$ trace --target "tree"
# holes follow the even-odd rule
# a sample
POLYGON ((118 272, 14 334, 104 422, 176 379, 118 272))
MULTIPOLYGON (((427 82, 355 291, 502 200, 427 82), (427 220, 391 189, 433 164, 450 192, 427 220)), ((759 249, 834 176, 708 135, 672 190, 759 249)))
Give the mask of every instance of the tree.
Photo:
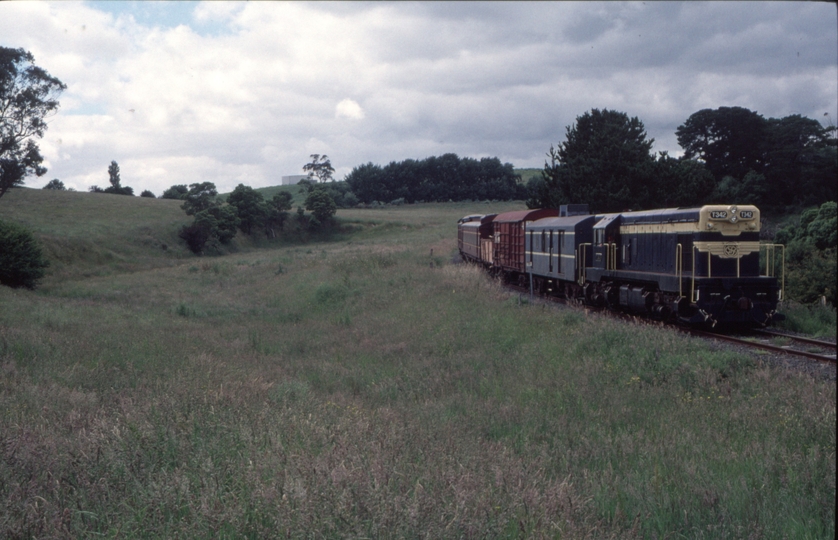
POLYGON ((308 172, 308 178, 317 183, 323 183, 331 181, 334 170, 327 155, 311 154, 312 161, 311 162, 303 166, 303 171, 308 172))
POLYGON ((57 179, 53 179, 45 185, 42 189, 47 190, 66 190, 65 186, 61 180, 57 179))
POLYGON ((184 198, 184 202, 181 207, 185 211, 187 215, 192 215, 216 205, 216 198, 218 194, 215 185, 210 182, 190 184, 188 192, 184 198))
POLYGON ((116 161, 112 161, 108 168, 109 180, 111 186, 101 191, 104 193, 133 196, 133 188, 126 186, 125 187, 121 186, 120 170, 116 161))
POLYGON ((818 204, 825 200, 835 200, 838 195, 838 185, 835 181, 838 170, 838 150, 835 139, 829 136, 833 128, 825 128, 818 121, 797 115, 766 119, 757 113, 741 107, 721 107, 715 110, 705 109, 694 113, 676 132, 679 144, 684 148, 686 159, 705 164, 713 175, 716 193, 742 194, 751 202, 769 207, 782 207, 818 204), (761 193, 751 192, 755 175, 760 175, 762 179, 756 187, 761 193))
POLYGON ((154 194, 154 193, 149 190, 143 190, 141 193, 140 197, 147 198, 156 198, 154 194))
POLYGON ((0 221, 0 284, 15 288, 21 287, 34 289, 38 281, 43 277, 45 270, 49 265, 48 261, 44 258, 40 248, 31 233, 27 230, 17 225, 0 221))
POLYGON ((771 118, 767 120, 765 179, 769 187, 765 202, 772 206, 786 206, 791 202, 807 205, 818 204, 825 200, 835 200, 838 193, 836 178, 837 161, 835 140, 830 137, 831 129, 824 127, 816 120, 796 115, 792 115, 779 119, 771 118))
POLYGON ((727 175, 740 180, 750 171, 763 172, 765 161, 767 122, 760 114, 741 107, 720 107, 716 110, 704 109, 691 115, 685 123, 676 129, 676 134, 679 145, 684 149, 684 158, 702 160, 718 182, 727 175))
POLYGON ((708 200, 711 204, 728 204, 732 203, 761 205, 763 198, 767 193, 766 180, 764 175, 750 171, 740 180, 730 176, 724 177, 715 187, 708 200))
POLYGON ((312 213, 315 220, 320 224, 327 222, 336 212, 337 207, 333 199, 325 190, 319 189, 314 189, 308 196, 305 201, 305 208, 312 213))
POLYGON ((25 50, 0 47, 0 198, 9 189, 23 184, 25 177, 31 175, 42 176, 48 170, 42 166, 43 159, 34 138, 42 138, 48 126, 45 119, 54 114, 59 107, 58 96, 67 87, 62 82, 34 64, 34 56, 25 50))
POLYGON ((118 165, 116 161, 112 161, 108 168, 109 180, 111 186, 117 189, 121 187, 120 185, 121 181, 120 174, 120 170, 118 165))
POLYGON ((286 191, 281 191, 274 196, 268 203, 268 212, 265 221, 265 228, 266 236, 275 237, 275 228, 282 229, 289 215, 292 205, 292 195, 286 191))
POLYGON ((186 241, 193 253, 201 254, 208 243, 213 247, 218 248, 217 243, 226 244, 230 242, 235 235, 239 220, 233 207, 229 205, 216 205, 195 213, 195 218, 192 224, 181 229, 179 236, 186 241))
POLYGON ((369 203, 375 200, 382 200, 379 194, 383 187, 383 170, 381 166, 370 162, 366 164, 354 167, 352 171, 346 177, 346 181, 353 193, 364 203, 369 203))
POLYGON ((174 185, 164 191, 160 198, 163 199, 169 199, 182 200, 186 199, 189 189, 186 185, 174 185))
POLYGON ((630 118, 623 112, 594 109, 577 118, 575 126, 566 128, 566 140, 555 148, 551 146, 549 154, 550 162, 546 162, 543 172, 544 184, 539 186, 541 193, 532 201, 543 207, 556 207, 561 204, 588 203, 592 212, 611 212, 649 207, 655 203, 653 186, 654 160, 650 152, 654 139, 647 140, 644 126, 637 117, 630 118))
POLYGON ((264 226, 268 211, 268 206, 262 194, 250 187, 239 184, 227 198, 227 202, 234 207, 240 220, 240 228, 245 234, 250 235, 254 230, 264 226))
POLYGON ((653 199, 649 201, 648 206, 665 207, 675 207, 698 206, 707 202, 714 185, 714 180, 711 174, 702 163, 693 160, 672 158, 665 152, 661 152, 655 162, 654 173, 650 183, 650 192, 653 199))

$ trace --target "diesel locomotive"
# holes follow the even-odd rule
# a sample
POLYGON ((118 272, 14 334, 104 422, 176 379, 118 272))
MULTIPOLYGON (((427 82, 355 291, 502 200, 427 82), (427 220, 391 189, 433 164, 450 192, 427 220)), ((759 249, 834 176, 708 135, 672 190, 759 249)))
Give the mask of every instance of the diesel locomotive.
POLYGON ((458 244, 462 259, 480 264, 506 281, 537 289, 540 293, 568 298, 591 305, 606 306, 663 320, 675 320, 689 325, 764 326, 783 317, 776 311, 783 294, 782 265, 773 262, 783 255, 782 246, 759 243, 760 211, 752 205, 709 205, 696 208, 678 208, 590 215, 587 205, 566 205, 556 209, 536 209, 495 214, 466 216, 458 221, 458 244))

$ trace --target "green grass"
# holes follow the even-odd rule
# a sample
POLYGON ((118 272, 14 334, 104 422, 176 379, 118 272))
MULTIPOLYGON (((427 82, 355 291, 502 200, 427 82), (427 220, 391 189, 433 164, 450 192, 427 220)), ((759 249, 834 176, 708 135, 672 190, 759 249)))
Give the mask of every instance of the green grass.
POLYGON ((787 302, 778 310, 787 317, 776 326, 792 331, 819 337, 830 337, 836 339, 836 310, 834 306, 806 305, 791 302, 787 302))
MULTIPOLYGON (((517 209, 519 205, 433 204, 338 212, 343 228, 306 244, 241 242, 236 253, 213 258, 149 254, 126 270, 78 257, 80 265, 111 270, 87 276, 71 268, 50 276, 36 292, 0 288, 0 537, 264 537, 673 538, 834 538, 836 384, 764 366, 756 359, 666 330, 614 321, 585 312, 520 301, 474 267, 449 263, 456 246, 456 219, 466 214, 517 209)), ((51 225, 69 232, 68 245, 85 240, 115 251, 140 226, 142 212, 164 212, 151 206, 104 229, 81 223, 79 213, 51 225)), ((35 219, 1 199, 0 218, 35 219)))
POLYGON ((535 177, 541 178, 541 174, 544 169, 530 168, 526 168, 522 169, 514 169, 515 174, 520 175, 523 183, 526 184, 530 178, 535 177))

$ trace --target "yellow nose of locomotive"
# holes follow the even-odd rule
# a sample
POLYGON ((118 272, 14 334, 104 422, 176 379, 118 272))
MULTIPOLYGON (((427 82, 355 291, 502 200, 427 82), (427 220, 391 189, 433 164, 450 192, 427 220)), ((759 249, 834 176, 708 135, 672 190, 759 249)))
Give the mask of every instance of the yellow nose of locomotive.
POLYGON ((736 236, 745 231, 752 232, 759 231, 759 210, 753 205, 708 205, 701 208, 698 226, 700 231, 717 232, 725 236, 736 236))

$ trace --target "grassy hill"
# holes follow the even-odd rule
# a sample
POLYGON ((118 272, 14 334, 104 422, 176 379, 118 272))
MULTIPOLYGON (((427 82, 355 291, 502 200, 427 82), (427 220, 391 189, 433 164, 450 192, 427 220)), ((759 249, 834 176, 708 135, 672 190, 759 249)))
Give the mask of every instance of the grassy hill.
POLYGON ((0 537, 225 537, 736 538, 753 533, 765 538, 833 538, 835 533, 835 384, 661 328, 615 321, 582 310, 558 308, 505 292, 480 269, 451 262, 456 249, 456 219, 466 214, 521 209, 521 204, 433 204, 339 211, 341 232, 308 242, 243 242, 228 256, 194 257, 176 240, 177 227, 188 221, 176 202, 95 194, 15 190, 0 200, 0 218, 29 225, 60 263, 38 291, 0 289, 0 537))
POLYGON ((90 193, 19 188, 11 190, 0 200, 0 219, 22 224, 34 232, 51 264, 48 274, 51 279, 64 279, 84 276, 136 271, 170 264, 191 254, 177 235, 180 227, 192 221, 180 208, 180 201, 90 193))
POLYGON ((533 177, 541 178, 541 174, 543 169, 527 168, 521 169, 515 169, 515 174, 521 175, 521 181, 525 184, 533 177))

